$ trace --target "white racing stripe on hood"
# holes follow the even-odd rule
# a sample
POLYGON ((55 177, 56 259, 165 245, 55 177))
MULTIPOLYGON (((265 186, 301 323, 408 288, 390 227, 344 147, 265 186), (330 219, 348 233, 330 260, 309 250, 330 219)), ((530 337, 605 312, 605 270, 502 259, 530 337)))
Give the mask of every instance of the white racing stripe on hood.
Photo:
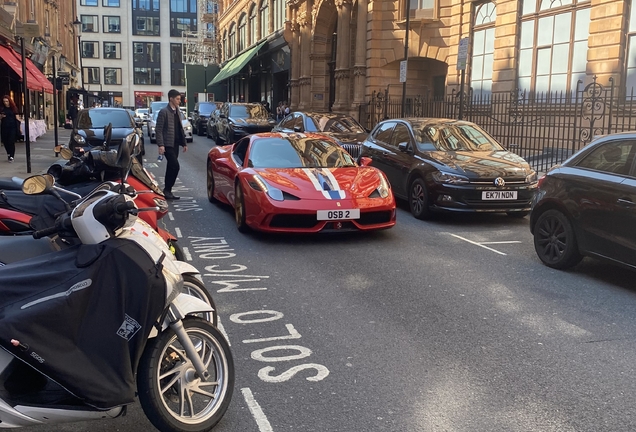
POLYGON ((338 182, 329 169, 321 168, 302 168, 303 171, 312 183, 317 191, 321 192, 325 198, 330 200, 339 199, 345 199, 345 192, 340 187, 338 182))

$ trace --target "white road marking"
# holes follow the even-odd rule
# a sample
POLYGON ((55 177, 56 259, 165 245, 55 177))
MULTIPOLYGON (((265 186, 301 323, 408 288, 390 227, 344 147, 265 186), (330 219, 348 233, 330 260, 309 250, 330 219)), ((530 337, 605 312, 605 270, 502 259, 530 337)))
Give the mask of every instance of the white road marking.
POLYGON ((483 244, 472 241, 457 235, 450 233, 448 233, 452 236, 469 243, 483 248, 504 256, 507 255, 507 254, 492 248, 483 245, 483 244))
POLYGON ((177 236, 177 238, 182 238, 182 234, 180 228, 176 227, 175 230, 175 232, 177 236))
POLYGON ((479 243, 482 245, 491 244, 518 244, 523 243, 520 241, 496 241, 492 242, 483 242, 479 243))
POLYGON ((168 216, 171 221, 174 221, 174 217, 172 213, 173 212, 168 212, 168 216))
POLYGON ((273 432, 271 425, 268 420, 257 401, 254 398, 253 394, 249 388, 242 388, 241 391, 247 404, 249 409, 253 416, 256 422, 260 432, 273 432))
POLYGON ((185 257, 187 261, 192 261, 193 259, 191 254, 190 253, 188 248, 187 247, 183 247, 182 250, 185 257))

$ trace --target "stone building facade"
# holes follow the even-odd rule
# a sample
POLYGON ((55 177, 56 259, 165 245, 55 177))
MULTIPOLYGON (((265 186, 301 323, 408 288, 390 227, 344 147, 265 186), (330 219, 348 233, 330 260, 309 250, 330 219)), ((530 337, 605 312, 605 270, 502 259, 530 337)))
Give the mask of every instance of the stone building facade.
MULTIPOLYGON (((409 0, 410 20, 407 83, 407 96, 420 95, 437 98, 459 91, 460 73, 457 69, 458 48, 461 38, 470 38, 466 75, 466 87, 476 96, 508 92, 518 89, 536 92, 567 92, 591 82, 594 75, 604 85, 612 81, 624 94, 636 85, 636 14, 630 0, 502 0, 486 2, 462 0, 409 0)), ((292 108, 357 113, 357 107, 367 101, 373 92, 388 89, 390 94, 401 98, 400 63, 404 58, 407 3, 403 0, 288 0, 286 15, 287 38, 291 53, 289 88, 292 108)), ((232 10, 248 10, 248 4, 237 0, 232 5, 232 10)))

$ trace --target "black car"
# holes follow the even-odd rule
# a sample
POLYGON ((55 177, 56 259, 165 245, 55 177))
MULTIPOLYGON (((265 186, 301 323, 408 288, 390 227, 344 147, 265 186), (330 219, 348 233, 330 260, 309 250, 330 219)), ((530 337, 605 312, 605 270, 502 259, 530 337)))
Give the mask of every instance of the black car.
POLYGON ((543 263, 552 268, 565 269, 578 263, 584 255, 601 258, 636 269, 636 162, 636 132, 609 135, 597 139, 572 156, 562 164, 552 168, 539 182, 539 189, 533 204, 530 220, 530 229, 533 234, 536 253, 543 263))
POLYGON ((391 184, 395 196, 408 200, 412 214, 419 219, 427 218, 434 211, 463 212, 505 212, 512 217, 523 217, 529 213, 532 200, 537 190, 537 174, 523 158, 506 150, 482 129, 470 122, 446 119, 434 119, 410 118, 412 119, 388 120, 379 123, 363 143, 361 155, 372 159, 372 165, 385 172, 391 184))
POLYGON ((108 124, 112 124, 112 134, 111 147, 116 148, 129 134, 134 133, 138 134, 141 139, 141 157, 145 154, 144 138, 141 124, 135 122, 133 117, 125 108, 112 108, 93 108, 80 110, 77 117, 77 124, 76 128, 71 135, 69 143, 69 148, 77 153, 81 147, 85 151, 89 151, 94 147, 102 146, 104 142, 104 129, 108 124))
POLYGON ((347 115, 331 113, 297 112, 293 112, 280 121, 280 123, 272 130, 278 132, 310 132, 323 134, 332 138, 353 157, 358 158, 360 154, 362 143, 368 136, 368 131, 363 127, 352 117, 347 115))
POLYGON ((213 111, 217 109, 217 104, 214 102, 197 102, 194 107, 194 109, 191 114, 192 120, 193 134, 196 134, 200 136, 206 134, 208 118, 209 118, 213 111))
POLYGON ((223 104, 222 102, 217 102, 217 107, 211 114, 208 119, 208 121, 206 127, 206 134, 207 138, 213 138, 213 132, 211 131, 215 130, 216 124, 219 118, 220 110, 223 104))
POLYGON ((275 120, 271 118, 269 112, 259 103, 225 103, 221 108, 219 114, 219 118, 212 132, 212 136, 218 145, 225 143, 232 144, 241 138, 255 133, 270 132, 275 125, 275 120))

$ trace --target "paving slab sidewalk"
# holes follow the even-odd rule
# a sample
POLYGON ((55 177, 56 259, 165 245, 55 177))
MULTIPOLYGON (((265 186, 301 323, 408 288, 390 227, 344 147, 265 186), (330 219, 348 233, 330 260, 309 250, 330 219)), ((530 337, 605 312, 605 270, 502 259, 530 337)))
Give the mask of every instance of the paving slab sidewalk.
MULTIPOLYGON (((55 145, 54 132, 52 129, 30 143, 31 163, 31 174, 27 172, 26 146, 25 142, 17 142, 16 146, 15 159, 13 163, 8 163, 6 152, 4 146, 0 147, 0 177, 18 177, 25 178, 32 175, 45 173, 52 164, 60 162, 67 163, 60 157, 55 157, 54 149, 55 145)), ((60 145, 67 145, 69 141, 71 131, 61 128, 58 131, 58 141, 60 145)))

